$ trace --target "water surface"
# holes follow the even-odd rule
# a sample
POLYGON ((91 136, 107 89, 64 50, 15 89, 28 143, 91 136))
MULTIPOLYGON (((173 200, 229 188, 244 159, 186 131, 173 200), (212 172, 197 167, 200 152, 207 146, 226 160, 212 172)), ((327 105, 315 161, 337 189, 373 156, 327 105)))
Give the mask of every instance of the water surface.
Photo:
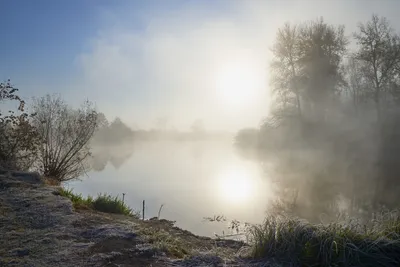
POLYGON ((96 148, 94 150, 95 162, 94 166, 97 171, 93 170, 83 177, 81 181, 71 182, 68 186, 74 188, 75 192, 94 196, 101 191, 120 196, 125 193, 125 202, 137 210, 141 210, 142 200, 146 201, 145 218, 157 216, 160 206, 164 204, 161 214, 161 218, 175 220, 178 226, 200 235, 212 236, 216 233, 221 235, 223 230, 227 235, 226 223, 215 223, 205 222, 202 218, 222 214, 229 219, 235 219, 243 222, 258 223, 264 218, 266 205, 270 196, 270 187, 265 176, 257 163, 245 160, 236 153, 230 141, 206 141, 184 142, 159 141, 155 142, 136 142, 130 145, 96 148))

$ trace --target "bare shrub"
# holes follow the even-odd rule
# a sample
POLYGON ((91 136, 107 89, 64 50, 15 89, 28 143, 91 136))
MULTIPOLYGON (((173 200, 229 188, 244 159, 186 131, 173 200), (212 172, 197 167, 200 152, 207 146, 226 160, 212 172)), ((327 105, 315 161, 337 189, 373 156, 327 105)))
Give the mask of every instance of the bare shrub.
POLYGON ((97 128, 97 113, 91 103, 87 101, 78 109, 72 109, 58 96, 52 96, 48 95, 44 97, 34 99, 33 109, 37 115, 34 118, 34 124, 42 142, 40 149, 40 156, 37 165, 38 171, 45 176, 60 182, 76 179, 86 172, 89 168, 87 160, 90 155, 90 151, 89 142, 97 128))

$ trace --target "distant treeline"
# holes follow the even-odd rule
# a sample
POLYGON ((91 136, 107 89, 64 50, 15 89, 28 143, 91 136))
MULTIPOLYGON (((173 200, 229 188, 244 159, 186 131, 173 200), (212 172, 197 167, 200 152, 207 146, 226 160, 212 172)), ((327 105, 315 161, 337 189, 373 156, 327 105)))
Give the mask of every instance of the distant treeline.
POLYGON ((93 144, 112 145, 120 144, 125 142, 134 141, 152 141, 161 140, 184 141, 207 140, 213 140, 226 139, 231 137, 231 134, 227 132, 208 132, 201 128, 192 127, 191 131, 163 130, 165 129, 152 129, 148 130, 138 129, 133 130, 129 127, 119 118, 114 119, 110 124, 108 122, 104 115, 100 113, 99 117, 101 121, 99 124, 100 126, 93 139, 93 144))

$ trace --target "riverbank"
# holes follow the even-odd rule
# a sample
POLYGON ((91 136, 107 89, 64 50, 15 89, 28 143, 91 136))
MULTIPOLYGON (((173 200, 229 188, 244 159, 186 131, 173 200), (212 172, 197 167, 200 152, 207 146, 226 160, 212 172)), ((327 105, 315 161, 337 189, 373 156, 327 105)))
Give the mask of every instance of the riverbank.
POLYGON ((198 236, 188 231, 176 227, 172 221, 155 219, 142 221, 132 213, 131 216, 100 212, 92 208, 76 208, 68 197, 62 196, 60 187, 45 184, 38 175, 30 173, 0 171, 0 266, 52 267, 57 266, 73 267, 80 266, 160 267, 223 266, 241 267, 254 266, 372 266, 400 266, 400 218, 397 212, 383 213, 381 218, 377 218, 366 225, 355 222, 344 223, 319 224, 315 225, 293 217, 268 216, 263 224, 251 227, 252 246, 234 240, 222 240, 198 236))
POLYGON ((173 222, 165 220, 152 220, 142 221, 134 217, 99 212, 92 210, 75 210, 70 200, 59 194, 60 187, 45 185, 37 174, 1 171, 0 178, 0 266, 99 266, 255 266, 269 266, 265 262, 261 263, 254 262, 244 257, 248 248, 244 243, 230 240, 218 240, 206 237, 200 237, 174 226, 173 222))

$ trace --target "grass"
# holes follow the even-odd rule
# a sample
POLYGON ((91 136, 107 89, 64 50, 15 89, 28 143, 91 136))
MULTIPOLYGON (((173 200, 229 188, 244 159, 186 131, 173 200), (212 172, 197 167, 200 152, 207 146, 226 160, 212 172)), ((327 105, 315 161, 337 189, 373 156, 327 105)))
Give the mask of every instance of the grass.
POLYGON ((67 197, 72 201, 74 208, 79 209, 91 209, 96 210, 102 212, 110 213, 121 214, 134 217, 139 218, 139 214, 132 209, 116 196, 116 197, 106 194, 100 194, 95 198, 89 196, 86 198, 79 194, 74 193, 72 189, 61 188, 59 192, 61 196, 67 197))
POLYGON ((144 228, 139 230, 140 234, 145 237, 145 239, 157 249, 165 253, 169 256, 177 258, 183 258, 188 255, 192 253, 191 249, 178 237, 175 237, 166 231, 162 229, 156 229, 150 227, 144 228))
POLYGON ((367 225, 358 223, 357 221, 350 221, 346 223, 332 223, 328 225, 313 225, 296 218, 284 216, 270 216, 266 218, 263 224, 254 226, 250 228, 248 233, 250 241, 252 245, 252 256, 259 259, 266 258, 273 258, 279 261, 288 263, 295 266, 357 266, 374 267, 383 266, 387 267, 392 266, 400 266, 400 218, 397 213, 384 214, 378 219, 367 225))
POLYGON ((93 201, 92 205, 94 209, 102 212, 128 215, 132 215, 134 214, 132 209, 123 202, 117 196, 115 197, 110 196, 112 195, 103 194, 99 194, 97 198, 93 201))
MULTIPOLYGON (((262 224, 249 226, 246 231, 247 239, 251 246, 251 257, 257 259, 272 259, 291 266, 346 266, 383 267, 400 266, 400 212, 388 212, 381 214, 374 220, 366 224, 353 220, 328 224, 311 224, 298 218, 284 215, 268 216, 262 224)), ((105 194, 100 194, 95 198, 90 197, 85 198, 80 194, 73 193, 71 189, 60 189, 60 195, 68 197, 76 208, 87 208, 104 212, 121 214, 138 217, 138 215, 117 197, 105 194)), ((143 228, 140 233, 146 237, 148 242, 152 244, 157 248, 171 256, 181 258, 191 254, 191 249, 180 239, 161 229, 143 228)))

